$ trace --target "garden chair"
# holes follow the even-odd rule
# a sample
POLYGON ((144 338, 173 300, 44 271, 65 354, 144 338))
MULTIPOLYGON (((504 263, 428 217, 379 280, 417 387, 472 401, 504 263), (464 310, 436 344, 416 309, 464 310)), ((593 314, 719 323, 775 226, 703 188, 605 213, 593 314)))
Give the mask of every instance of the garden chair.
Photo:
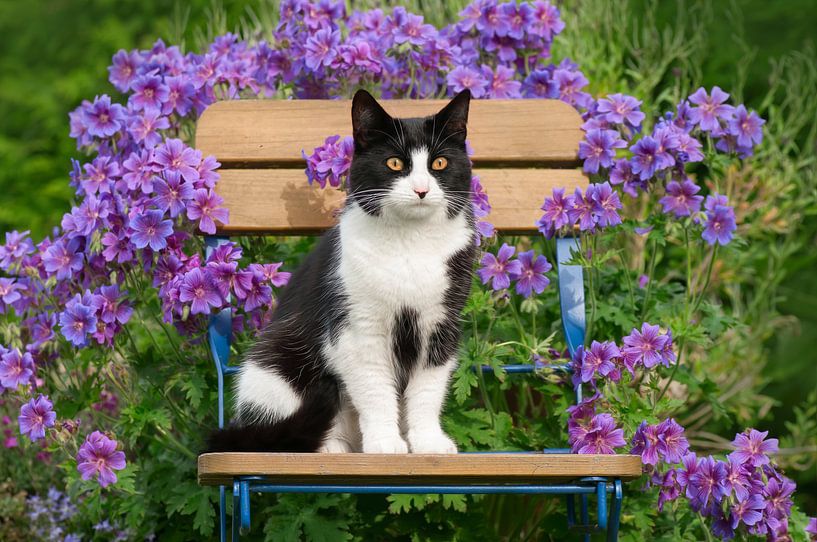
MULTIPOLYGON (((607 540, 617 540, 622 502, 622 482, 642 474, 639 456, 570 454, 568 449, 548 449, 533 452, 387 455, 373 454, 223 453, 205 453, 198 457, 198 483, 220 486, 220 537, 223 542, 227 537, 226 489, 232 489, 232 537, 234 541, 250 527, 250 496, 251 492, 292 493, 334 492, 339 493, 466 494, 489 493, 566 495, 568 524, 589 540, 591 531, 606 531, 607 540), (592 522, 589 513, 594 501, 596 513, 592 522)), ((302 148, 309 152, 331 134, 350 135, 350 100, 242 100, 217 102, 204 112, 197 125, 196 146, 206 155, 214 155, 222 164, 217 190, 230 212, 229 225, 221 225, 216 235, 205 238, 208 252, 234 235, 315 235, 334 224, 334 211, 342 204, 343 192, 317 189, 306 184, 302 148)), ((582 136, 580 115, 570 106, 557 100, 472 100, 468 129, 476 171, 489 196, 493 208, 489 219, 501 233, 534 234, 541 199, 556 186, 570 191, 588 183, 578 168, 577 149, 582 136)), ((578 241, 571 238, 556 239, 562 322, 570 354, 584 342, 585 318, 582 267, 567 264, 578 241)), ((236 373, 236 367, 229 365, 231 316, 228 308, 211 318, 208 338, 218 376, 218 427, 224 424, 224 377, 236 373)), ((421 117, 439 110, 445 102, 432 100, 383 101, 386 110, 399 117, 421 117)), ((532 365, 507 365, 507 373, 531 373, 539 368, 532 365)), ((552 366, 554 370, 570 371, 568 366, 552 366)))

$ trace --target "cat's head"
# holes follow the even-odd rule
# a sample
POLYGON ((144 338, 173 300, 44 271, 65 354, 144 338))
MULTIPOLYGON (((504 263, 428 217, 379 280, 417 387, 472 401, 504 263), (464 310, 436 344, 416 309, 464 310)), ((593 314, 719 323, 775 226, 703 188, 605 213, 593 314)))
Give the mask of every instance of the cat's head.
POLYGON ((424 219, 445 213, 450 217, 456 216, 464 209, 470 213, 471 168, 465 145, 470 92, 465 89, 435 115, 423 118, 392 118, 368 92, 360 89, 354 96, 352 107, 353 132, 355 149, 351 166, 349 197, 369 214, 410 219, 424 219))

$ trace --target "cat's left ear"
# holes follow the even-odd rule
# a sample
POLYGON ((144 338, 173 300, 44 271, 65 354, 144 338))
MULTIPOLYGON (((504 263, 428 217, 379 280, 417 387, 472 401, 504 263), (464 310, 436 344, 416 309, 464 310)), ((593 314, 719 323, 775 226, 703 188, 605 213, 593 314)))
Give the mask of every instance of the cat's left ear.
POLYGON ((442 130, 447 134, 459 140, 465 141, 467 134, 467 124, 471 95, 470 90, 466 89, 459 93, 439 112, 435 116, 435 124, 439 127, 446 127, 442 130))
POLYGON ((393 123, 392 119, 372 95, 361 88, 353 97, 352 108, 353 140, 357 149, 366 149, 376 140, 382 137, 384 132, 388 132, 393 123))

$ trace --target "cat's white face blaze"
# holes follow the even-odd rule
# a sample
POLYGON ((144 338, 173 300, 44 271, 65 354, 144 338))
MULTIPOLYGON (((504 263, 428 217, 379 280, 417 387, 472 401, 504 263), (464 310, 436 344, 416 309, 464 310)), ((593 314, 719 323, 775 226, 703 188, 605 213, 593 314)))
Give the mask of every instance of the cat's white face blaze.
POLYGON ((408 174, 397 179, 385 199, 383 212, 400 218, 413 220, 427 218, 444 211, 446 207, 446 201, 445 194, 436 179, 429 171, 429 163, 430 159, 428 150, 424 147, 419 149, 412 151, 410 167, 408 174))

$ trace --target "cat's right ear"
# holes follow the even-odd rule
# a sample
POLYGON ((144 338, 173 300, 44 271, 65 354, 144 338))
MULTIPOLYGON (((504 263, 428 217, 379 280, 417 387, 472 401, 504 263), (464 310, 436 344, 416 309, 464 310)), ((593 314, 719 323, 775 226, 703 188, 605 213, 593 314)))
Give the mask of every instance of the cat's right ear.
POLYGON ((353 136, 356 148, 365 149, 371 145, 374 140, 382 137, 383 132, 387 132, 393 120, 370 93, 362 89, 357 91, 353 98, 352 109, 353 136))

